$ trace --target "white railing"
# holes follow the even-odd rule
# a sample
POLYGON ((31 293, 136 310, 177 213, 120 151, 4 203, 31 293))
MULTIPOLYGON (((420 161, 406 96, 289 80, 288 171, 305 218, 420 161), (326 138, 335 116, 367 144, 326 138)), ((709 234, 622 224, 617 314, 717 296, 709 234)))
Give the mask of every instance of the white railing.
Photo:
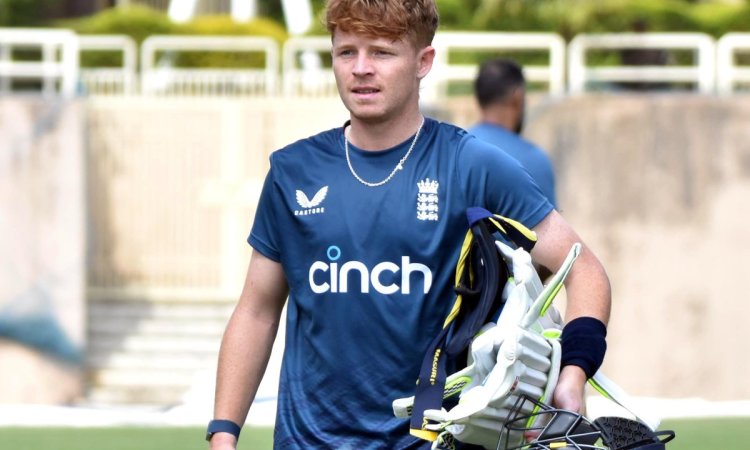
POLYGON ((716 83, 717 87, 717 92, 724 95, 732 93, 739 84, 750 85, 750 65, 740 65, 736 63, 735 58, 736 54, 744 51, 745 54, 750 53, 750 33, 728 33, 720 38, 717 43, 717 60, 716 65, 717 79, 716 83))
POLYGON ((330 55, 332 45, 330 36, 311 36, 309 37, 293 37, 287 40, 283 48, 282 72, 283 82, 283 93, 288 96, 297 95, 318 97, 323 96, 337 96, 336 82, 331 67, 323 67, 321 61, 321 55, 330 55))
MULTIPOLYGON (((330 65, 330 38, 326 36, 292 37, 281 47, 271 38, 238 36, 151 36, 140 47, 140 78, 137 71, 138 48, 130 37, 123 35, 93 35, 77 36, 69 30, 0 28, 0 93, 6 93, 29 86, 46 94, 59 93, 74 95, 80 86, 91 95, 117 95, 270 96, 281 94, 289 96, 331 97, 337 95, 335 80, 330 65), (182 52, 262 53, 264 60, 259 68, 175 68, 175 56, 182 52), (79 52, 122 51, 122 66, 79 68, 79 52)), ((453 62, 463 51, 502 55, 518 52, 547 54, 547 64, 523 66, 527 81, 546 84, 548 94, 578 93, 605 83, 690 83, 699 92, 729 94, 750 85, 750 65, 739 63, 737 55, 750 52, 750 33, 730 33, 715 42, 710 36, 699 33, 643 33, 587 34, 577 36, 566 46, 561 36, 550 33, 438 32, 435 39, 436 57, 433 69, 423 84, 424 97, 432 99, 447 95, 450 82, 470 82, 476 75, 479 65, 453 62), (607 66, 597 66, 586 60, 594 53, 632 51, 668 55, 672 52, 694 52, 690 64, 677 65, 667 60, 630 65, 626 62, 607 66)))
POLYGON ((122 63, 120 67, 106 67, 80 68, 80 74, 81 82, 86 92, 93 95, 113 95, 120 94, 131 95, 136 93, 136 82, 137 46, 134 40, 127 35, 82 35, 78 37, 80 52, 109 51, 114 51, 122 53, 122 63))
MULTIPOLYGON (((231 8, 231 3, 237 0, 198 0, 196 6, 196 15, 207 14, 217 14, 228 13, 231 8)), ((166 13, 169 11, 171 0, 115 0, 115 6, 143 5, 160 11, 166 13)), ((239 0, 245 2, 253 0, 239 0)))
MULTIPOLYGON (((428 98, 438 97, 447 93, 448 83, 455 81, 472 81, 476 74, 478 66, 465 64, 451 64, 450 56, 460 52, 479 50, 498 51, 542 51, 549 54, 549 65, 527 66, 523 70, 530 81, 547 83, 549 93, 560 94, 565 91, 565 42, 560 36, 552 33, 500 33, 438 32, 434 44, 437 50, 435 64, 431 73, 425 81, 424 92, 428 98)), ((337 95, 335 80, 329 66, 325 68, 319 64, 321 54, 330 54, 331 40, 329 36, 293 37, 285 43, 283 51, 284 95, 308 95, 323 96, 337 95)))
POLYGON ((128 6, 133 5, 143 5, 163 12, 167 12, 171 0, 115 0, 115 6, 120 7, 128 6))
POLYGON ((436 95, 444 95, 449 81, 472 81, 476 76, 478 69, 478 64, 454 64, 450 62, 450 56, 456 53, 477 50, 498 52, 517 51, 531 51, 548 53, 548 65, 526 65, 523 70, 527 81, 546 83, 549 94, 562 94, 565 90, 565 42, 559 35, 552 33, 533 33, 467 32, 441 32, 436 35, 434 43, 437 53, 431 76, 437 85, 436 95))
POLYGON ((0 93, 8 93, 14 90, 14 80, 37 81, 41 83, 41 92, 45 95, 61 94, 67 96, 75 95, 79 72, 78 38, 72 31, 59 29, 42 29, 0 28, 0 93), (19 50, 34 53, 39 51, 40 59, 20 60, 15 58, 14 53, 19 50))
POLYGON ((569 64, 568 90, 572 93, 584 92, 590 83, 603 82, 646 82, 650 83, 667 82, 689 82, 695 84, 700 92, 711 93, 714 89, 715 42, 710 36, 700 33, 619 33, 615 34, 584 34, 576 36, 570 43, 568 49, 569 64), (629 49, 654 50, 693 50, 695 63, 689 66, 658 65, 591 67, 586 64, 587 53, 592 50, 626 50, 629 49))
POLYGON ((195 36, 153 36, 144 40, 141 49, 141 92, 146 95, 200 95, 221 96, 236 95, 251 96, 272 95, 276 93, 279 61, 278 45, 273 39, 264 37, 225 36, 217 37, 195 36), (263 53, 265 59, 264 67, 259 69, 237 68, 221 69, 183 68, 171 67, 171 61, 163 62, 179 52, 207 52, 263 53), (155 59, 161 51, 162 63, 155 59))

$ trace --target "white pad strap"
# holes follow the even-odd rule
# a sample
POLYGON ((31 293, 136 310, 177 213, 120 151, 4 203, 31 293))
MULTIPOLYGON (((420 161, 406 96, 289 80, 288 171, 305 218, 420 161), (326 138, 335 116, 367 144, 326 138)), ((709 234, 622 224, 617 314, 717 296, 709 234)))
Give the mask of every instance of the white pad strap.
POLYGON ((652 431, 656 431, 661 422, 660 418, 649 415, 646 415, 641 412, 636 412, 637 408, 632 397, 629 395, 619 386, 600 372, 596 372, 593 377, 589 380, 589 384, 602 395, 606 398, 616 403, 632 414, 636 418, 648 426, 652 431))

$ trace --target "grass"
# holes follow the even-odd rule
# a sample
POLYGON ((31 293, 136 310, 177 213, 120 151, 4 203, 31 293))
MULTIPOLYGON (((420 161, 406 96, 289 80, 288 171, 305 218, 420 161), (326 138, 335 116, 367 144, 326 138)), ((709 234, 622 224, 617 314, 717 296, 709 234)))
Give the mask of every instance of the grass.
MULTIPOLYGON (((0 427, 0 448, 18 450, 207 450, 208 446, 205 440, 205 427, 107 427, 85 428, 63 427, 0 427)), ((241 440, 238 449, 257 450, 272 449, 272 429, 245 427, 242 432, 241 440)))
POLYGON ((689 419, 664 421, 661 428, 674 430, 676 434, 676 439, 666 446, 668 450, 745 450, 750 448, 750 417, 740 418, 689 419))
MULTIPOLYGON (((4 449, 25 450, 207 450, 207 445, 203 439, 205 429, 201 427, 122 427, 104 428, 0 427, 0 447, 4 449)), ((750 417, 744 418, 668 420, 663 423, 662 429, 673 429, 677 434, 677 438, 666 446, 668 450, 747 450, 750 446, 750 417)), ((272 450, 272 432, 270 428, 244 427, 238 450, 272 450)))

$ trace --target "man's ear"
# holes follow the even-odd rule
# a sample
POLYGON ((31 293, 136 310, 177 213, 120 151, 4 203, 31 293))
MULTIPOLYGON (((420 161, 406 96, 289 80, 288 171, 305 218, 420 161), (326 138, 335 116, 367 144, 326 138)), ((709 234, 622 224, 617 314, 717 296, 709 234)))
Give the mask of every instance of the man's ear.
POLYGON ((421 80, 429 73, 432 67, 435 57, 436 52, 433 46, 427 46, 420 50, 418 54, 418 65, 417 78, 421 80))
POLYGON ((526 91, 524 86, 518 86, 509 93, 502 104, 506 112, 506 122, 505 127, 519 135, 522 133, 525 116, 526 91))
POLYGON ((509 102, 516 110, 520 111, 524 111, 525 101, 525 94, 526 96, 525 88, 521 86, 514 88, 509 98, 509 102))

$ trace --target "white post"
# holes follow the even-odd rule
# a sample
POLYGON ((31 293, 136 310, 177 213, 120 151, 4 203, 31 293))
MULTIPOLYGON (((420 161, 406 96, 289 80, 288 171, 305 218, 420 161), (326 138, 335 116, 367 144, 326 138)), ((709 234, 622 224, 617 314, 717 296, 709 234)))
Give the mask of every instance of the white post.
POLYGON ((197 7, 198 0, 170 0, 168 11, 168 15, 171 20, 177 23, 183 23, 188 21, 193 18, 197 7))
POLYGON ((231 0, 231 16, 234 21, 240 23, 246 23, 253 19, 257 16, 257 0, 231 0))
MULTIPOLYGON (((311 27, 313 18, 313 12, 310 0, 281 0, 288 32, 292 36, 298 36, 304 34, 311 27)), ((316 75, 320 73, 322 63, 319 53, 312 51, 305 51, 300 56, 300 64, 304 73, 308 75, 302 78, 308 87, 314 89, 317 79, 316 75)))
POLYGON ((54 68, 57 62, 57 47, 54 43, 49 42, 42 44, 41 48, 42 52, 42 67, 43 71, 42 86, 42 91, 45 96, 49 96, 54 94, 56 89, 56 76, 54 68))
POLYGON ((310 0, 283 0, 281 1, 286 23, 289 34, 293 36, 304 34, 309 29, 312 24, 313 16, 312 6, 310 0))
MULTIPOLYGON (((3 45, 0 42, 0 66, 5 65, 9 65, 12 61, 12 53, 10 45, 3 45)), ((11 80, 10 76, 0 76, 0 93, 6 93, 10 92, 11 88, 11 80)))

